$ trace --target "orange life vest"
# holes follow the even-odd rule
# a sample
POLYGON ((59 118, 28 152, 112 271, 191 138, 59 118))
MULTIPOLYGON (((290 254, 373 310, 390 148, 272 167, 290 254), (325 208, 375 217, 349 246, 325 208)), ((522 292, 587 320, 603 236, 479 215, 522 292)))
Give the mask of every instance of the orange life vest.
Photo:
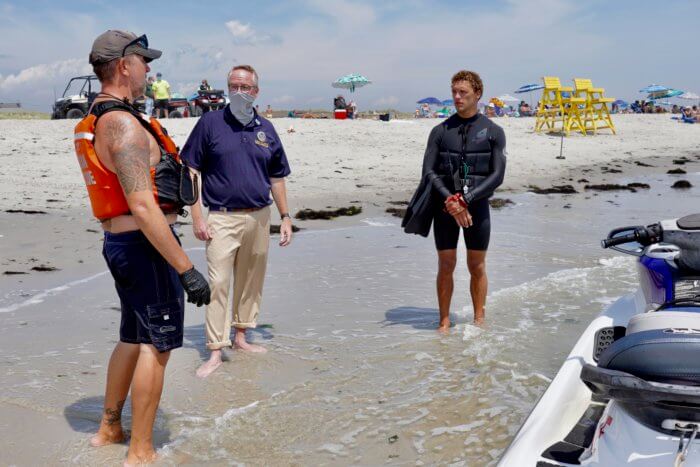
MULTIPOLYGON (((95 150, 94 143, 96 123, 99 117, 108 111, 117 110, 124 110, 135 116, 154 137, 162 153, 166 153, 172 157, 179 163, 180 159, 177 147, 166 131, 154 117, 147 119, 145 115, 140 114, 123 103, 116 101, 104 101, 99 104, 113 104, 107 106, 106 110, 90 113, 77 124, 74 131, 74 142, 76 153, 88 192, 94 216, 101 221, 131 213, 117 175, 102 164, 95 150)), ((172 203, 160 202, 157 187, 155 180, 156 174, 156 167, 151 167, 150 172, 154 198, 165 214, 175 212, 181 208, 172 203)), ((98 103, 95 107, 100 108, 98 103)))

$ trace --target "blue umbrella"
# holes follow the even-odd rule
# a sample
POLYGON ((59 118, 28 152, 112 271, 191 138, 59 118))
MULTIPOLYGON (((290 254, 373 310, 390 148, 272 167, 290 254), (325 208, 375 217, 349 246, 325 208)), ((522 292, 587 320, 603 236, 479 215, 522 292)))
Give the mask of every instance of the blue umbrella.
MULTIPOLYGON (((516 93, 531 93, 533 91, 544 89, 544 85, 540 84, 532 83, 534 84, 527 84, 522 86, 513 92, 516 93)), ((529 99, 530 103, 530 107, 532 107, 532 103, 531 94, 530 94, 529 99)))
POLYGON ((652 84, 640 90, 639 92, 648 93, 652 93, 665 91, 670 89, 670 88, 660 85, 652 84))
POLYGON ((629 104, 625 101, 620 99, 613 101, 613 104, 619 107, 627 107, 629 104))
POLYGON ((452 99, 447 99, 443 101, 442 101, 441 105, 450 106, 450 105, 454 105, 454 100, 452 99))
POLYGON ((443 105, 442 101, 434 97, 427 97, 416 102, 419 104, 439 105, 443 105))
POLYGON ((337 88, 347 89, 351 92, 355 92, 355 89, 366 85, 372 82, 362 75, 356 74, 350 74, 337 79, 333 84, 332 82, 332 87, 337 88))
POLYGON ((684 91, 672 89, 668 89, 666 90, 657 92, 653 92, 648 95, 647 99, 651 100, 664 99, 672 97, 676 97, 682 95, 684 91))
POLYGON ((538 90, 543 89, 544 89, 544 85, 538 84, 532 83, 534 84, 527 84, 522 86, 513 92, 518 93, 527 93, 538 90))

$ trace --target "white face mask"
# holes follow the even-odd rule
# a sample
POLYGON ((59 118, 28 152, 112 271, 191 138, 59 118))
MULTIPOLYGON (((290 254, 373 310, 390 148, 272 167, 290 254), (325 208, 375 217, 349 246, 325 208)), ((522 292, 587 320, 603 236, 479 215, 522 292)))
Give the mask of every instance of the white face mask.
POLYGON ((249 94, 240 92, 230 93, 230 108, 231 112, 238 121, 244 125, 248 124, 253 120, 254 116, 253 102, 255 101, 255 97, 249 94))

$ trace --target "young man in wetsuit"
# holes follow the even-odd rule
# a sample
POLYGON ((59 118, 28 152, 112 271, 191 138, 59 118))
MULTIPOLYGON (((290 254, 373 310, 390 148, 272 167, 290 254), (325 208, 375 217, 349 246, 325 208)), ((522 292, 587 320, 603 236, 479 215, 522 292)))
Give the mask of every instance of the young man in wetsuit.
POLYGON ((459 234, 462 229, 467 249, 467 263, 471 278, 470 289, 474 312, 474 324, 482 324, 485 318, 485 304, 488 284, 485 260, 490 237, 490 213, 488 199, 503 181, 506 163, 505 148, 505 135, 502 129, 486 117, 478 113, 477 104, 483 93, 483 85, 478 73, 461 70, 453 76, 451 89, 457 113, 435 127, 429 137, 423 163, 423 175, 432 183, 433 195, 433 230, 438 256, 437 290, 440 318, 438 330, 445 333, 450 327, 449 311, 454 287, 453 276, 456 264, 459 234))
MULTIPOLYGON (((150 171, 161 159, 161 147, 128 103, 142 94, 150 61, 160 57, 161 51, 148 48, 147 38, 126 31, 110 30, 97 37, 93 45, 89 60, 102 87, 90 112, 98 117, 93 135, 83 132, 75 134, 76 147, 81 165, 98 164, 101 171, 117 178, 122 190, 111 192, 111 199, 100 208, 108 210, 118 205, 126 207, 101 219, 104 232, 103 254, 114 279, 121 304, 120 338, 109 360, 103 413, 98 433, 89 440, 94 447, 123 442, 125 437, 121 422, 122 412, 128 393, 131 388, 132 422, 131 439, 125 465, 151 463, 156 457, 152 441, 153 426, 162 391, 165 367, 172 349, 182 346, 184 310, 183 289, 187 292, 188 300, 198 306, 209 303, 210 291, 206 280, 194 267, 171 228, 178 214, 164 212, 155 198, 150 171), (86 154, 80 150, 85 144, 81 140, 89 140, 99 161, 86 162, 86 154), (109 105, 113 107, 112 111, 100 112, 109 105)), ((85 176, 89 190, 95 188, 102 194, 112 188, 101 185, 100 178, 85 176)), ((94 211, 96 202, 90 195, 94 211)))

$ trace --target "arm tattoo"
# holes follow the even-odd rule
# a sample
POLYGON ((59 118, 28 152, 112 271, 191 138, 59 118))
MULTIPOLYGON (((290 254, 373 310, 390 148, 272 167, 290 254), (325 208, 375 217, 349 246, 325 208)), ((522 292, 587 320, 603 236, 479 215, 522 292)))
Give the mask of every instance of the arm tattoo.
POLYGON ((125 400, 117 402, 117 408, 104 408, 104 420, 107 425, 111 426, 120 423, 121 421, 122 410, 125 403, 125 400))
POLYGON ((106 122, 104 137, 110 150, 120 183, 126 195, 134 192, 151 190, 150 163, 150 152, 149 141, 140 123, 133 117, 120 112, 106 122))

